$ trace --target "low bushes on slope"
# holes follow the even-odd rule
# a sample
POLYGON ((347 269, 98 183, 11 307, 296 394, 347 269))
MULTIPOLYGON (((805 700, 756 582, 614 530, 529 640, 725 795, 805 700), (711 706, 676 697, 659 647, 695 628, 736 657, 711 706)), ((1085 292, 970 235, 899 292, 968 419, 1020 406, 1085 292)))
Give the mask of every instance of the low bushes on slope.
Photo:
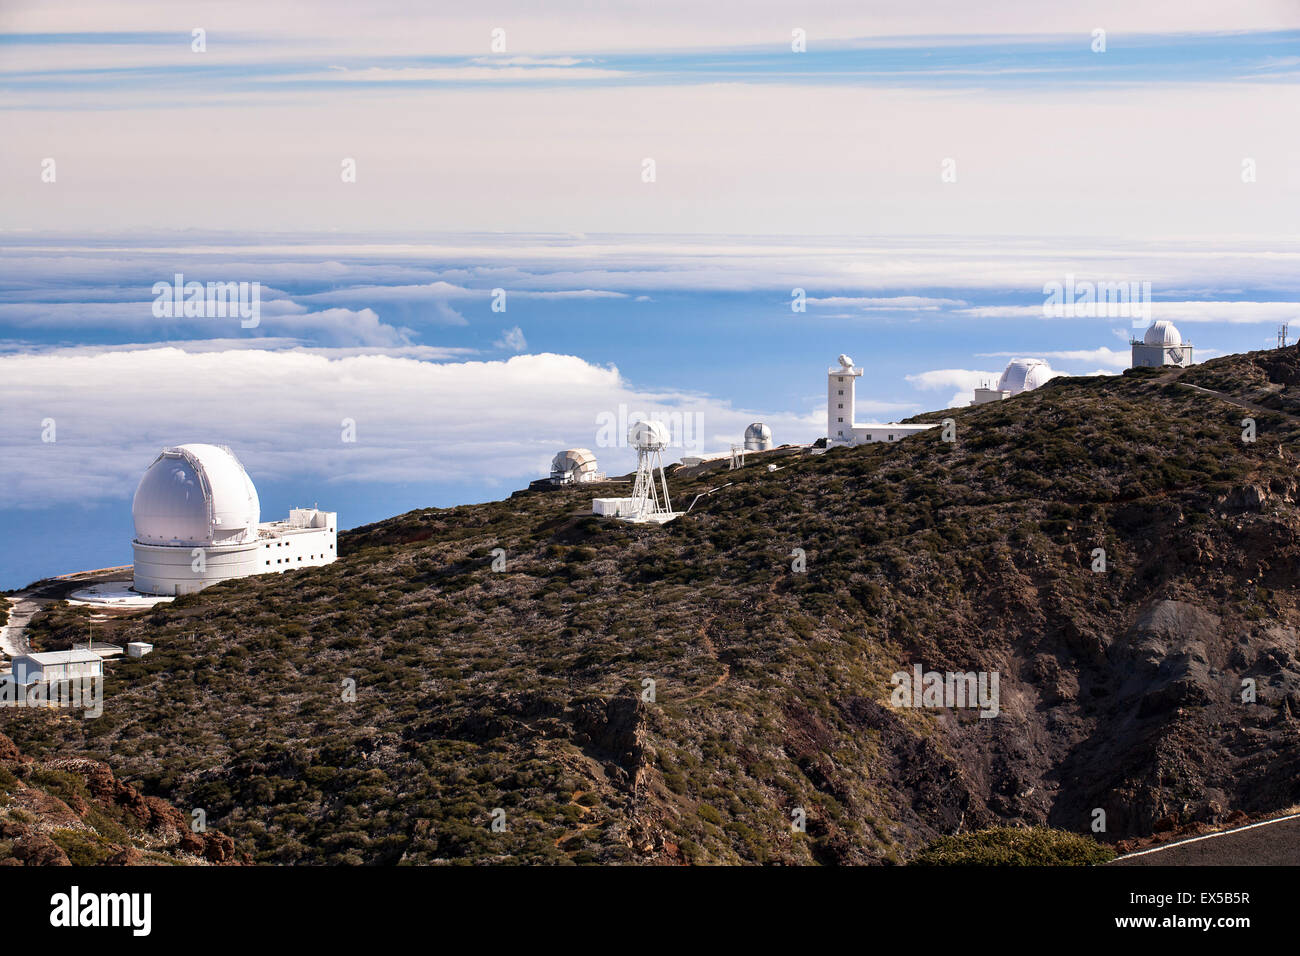
POLYGON ((1087 837, 1061 830, 1046 827, 1016 828, 998 827, 971 833, 942 837, 932 842, 912 861, 914 865, 1032 866, 1097 865, 1107 862, 1115 856, 1113 850, 1087 837))

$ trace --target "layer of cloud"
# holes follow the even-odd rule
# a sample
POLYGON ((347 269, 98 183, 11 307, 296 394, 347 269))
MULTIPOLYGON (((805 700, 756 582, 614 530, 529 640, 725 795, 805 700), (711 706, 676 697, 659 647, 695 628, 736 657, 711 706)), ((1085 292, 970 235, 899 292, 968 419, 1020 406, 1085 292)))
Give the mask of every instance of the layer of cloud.
POLYGON ((678 441, 712 452, 739 438, 750 421, 767 421, 779 441, 813 440, 825 422, 815 414, 737 409, 709 395, 631 387, 615 368, 596 366, 574 356, 551 354, 517 356, 504 361, 429 362, 383 355, 334 356, 309 350, 200 352, 160 348, 143 350, 76 350, 0 355, 0 455, 7 464, 0 486, 0 509, 71 504, 127 494, 160 447, 194 441, 226 443, 236 450, 254 477, 301 483, 303 496, 344 512, 347 504, 327 500, 330 483, 474 481, 507 489, 544 474, 556 449, 578 446, 592 447, 610 472, 628 471, 636 463, 628 448, 601 448, 601 413, 623 422, 639 413, 679 421, 678 441), (356 443, 341 442, 343 419, 356 422, 356 443), (57 441, 42 442, 43 421, 54 420, 57 441))

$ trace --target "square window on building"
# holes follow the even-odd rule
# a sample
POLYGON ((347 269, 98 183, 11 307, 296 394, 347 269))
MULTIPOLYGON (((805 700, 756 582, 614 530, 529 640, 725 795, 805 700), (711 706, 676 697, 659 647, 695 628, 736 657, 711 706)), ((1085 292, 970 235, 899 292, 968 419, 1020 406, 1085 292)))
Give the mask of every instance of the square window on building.
POLYGON ((843 418, 842 417, 838 417, 840 418, 837 418, 837 422, 841 423, 843 422, 843 418))

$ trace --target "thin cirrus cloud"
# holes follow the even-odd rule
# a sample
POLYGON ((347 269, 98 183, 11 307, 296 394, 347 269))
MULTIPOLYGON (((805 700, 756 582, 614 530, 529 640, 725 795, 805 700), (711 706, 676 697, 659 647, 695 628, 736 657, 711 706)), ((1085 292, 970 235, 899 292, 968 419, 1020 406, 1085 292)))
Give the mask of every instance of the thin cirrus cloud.
MULTIPOLYGON (((1154 297, 1189 293, 1221 300, 1239 297, 1241 288, 1267 288, 1291 302, 1300 299, 1300 244, 1293 237, 1133 240, 925 237, 814 237, 601 235, 480 237, 472 234, 448 234, 416 241, 371 238, 323 241, 318 237, 287 235, 273 242, 233 244, 231 233, 182 237, 160 232, 154 236, 119 236, 99 247, 52 235, 9 234, 0 255, 0 301, 61 298, 74 302, 69 286, 108 290, 108 297, 122 299, 122 289, 134 285, 143 294, 153 282, 183 271, 187 279, 261 281, 266 286, 295 284, 294 299, 314 304, 352 304, 418 296, 449 301, 484 299, 495 286, 525 298, 620 299, 636 293, 665 291, 780 292, 786 299, 797 286, 819 305, 969 308, 965 314, 1010 317, 1040 315, 1044 284, 1074 275, 1078 280, 1151 282, 1154 297), (970 305, 954 296, 917 294, 917 289, 954 289, 1014 293, 1037 304, 970 305)), ((1231 301, 1208 306, 1184 297, 1176 307, 1231 309, 1231 301)))

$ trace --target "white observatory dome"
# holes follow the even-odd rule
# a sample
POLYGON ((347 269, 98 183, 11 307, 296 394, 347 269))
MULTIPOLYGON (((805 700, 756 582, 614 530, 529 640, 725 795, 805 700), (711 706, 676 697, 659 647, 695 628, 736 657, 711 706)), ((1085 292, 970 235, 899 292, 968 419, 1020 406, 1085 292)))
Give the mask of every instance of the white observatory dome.
POLYGON ((998 383, 998 390, 1007 391, 1013 396, 1040 386, 1053 377, 1054 373, 1046 361, 1039 359, 1016 358, 1007 365, 998 383))
POLYGON ((1152 323, 1144 333, 1144 344, 1151 346, 1177 347, 1182 345, 1181 335, 1174 324, 1167 320, 1159 320, 1152 323))
POLYGON ((665 448, 670 444, 670 433, 668 427, 660 421, 638 421, 629 426, 628 439, 630 445, 635 448, 653 451, 665 448))
POLYGON ((749 425, 744 433, 744 446, 746 450, 755 451, 769 450, 772 446, 772 433, 770 427, 763 423, 756 422, 749 425))
POLYGON ((192 546, 241 543, 256 540, 260 515, 260 505, 255 487, 236 456, 227 447, 204 444, 188 444, 164 450, 146 471, 135 492, 133 510, 136 540, 142 544, 192 546))
POLYGON ((568 449, 555 454, 551 468, 552 477, 562 477, 571 475, 573 480, 577 480, 583 475, 596 472, 597 466, 597 458, 589 449, 568 449))

